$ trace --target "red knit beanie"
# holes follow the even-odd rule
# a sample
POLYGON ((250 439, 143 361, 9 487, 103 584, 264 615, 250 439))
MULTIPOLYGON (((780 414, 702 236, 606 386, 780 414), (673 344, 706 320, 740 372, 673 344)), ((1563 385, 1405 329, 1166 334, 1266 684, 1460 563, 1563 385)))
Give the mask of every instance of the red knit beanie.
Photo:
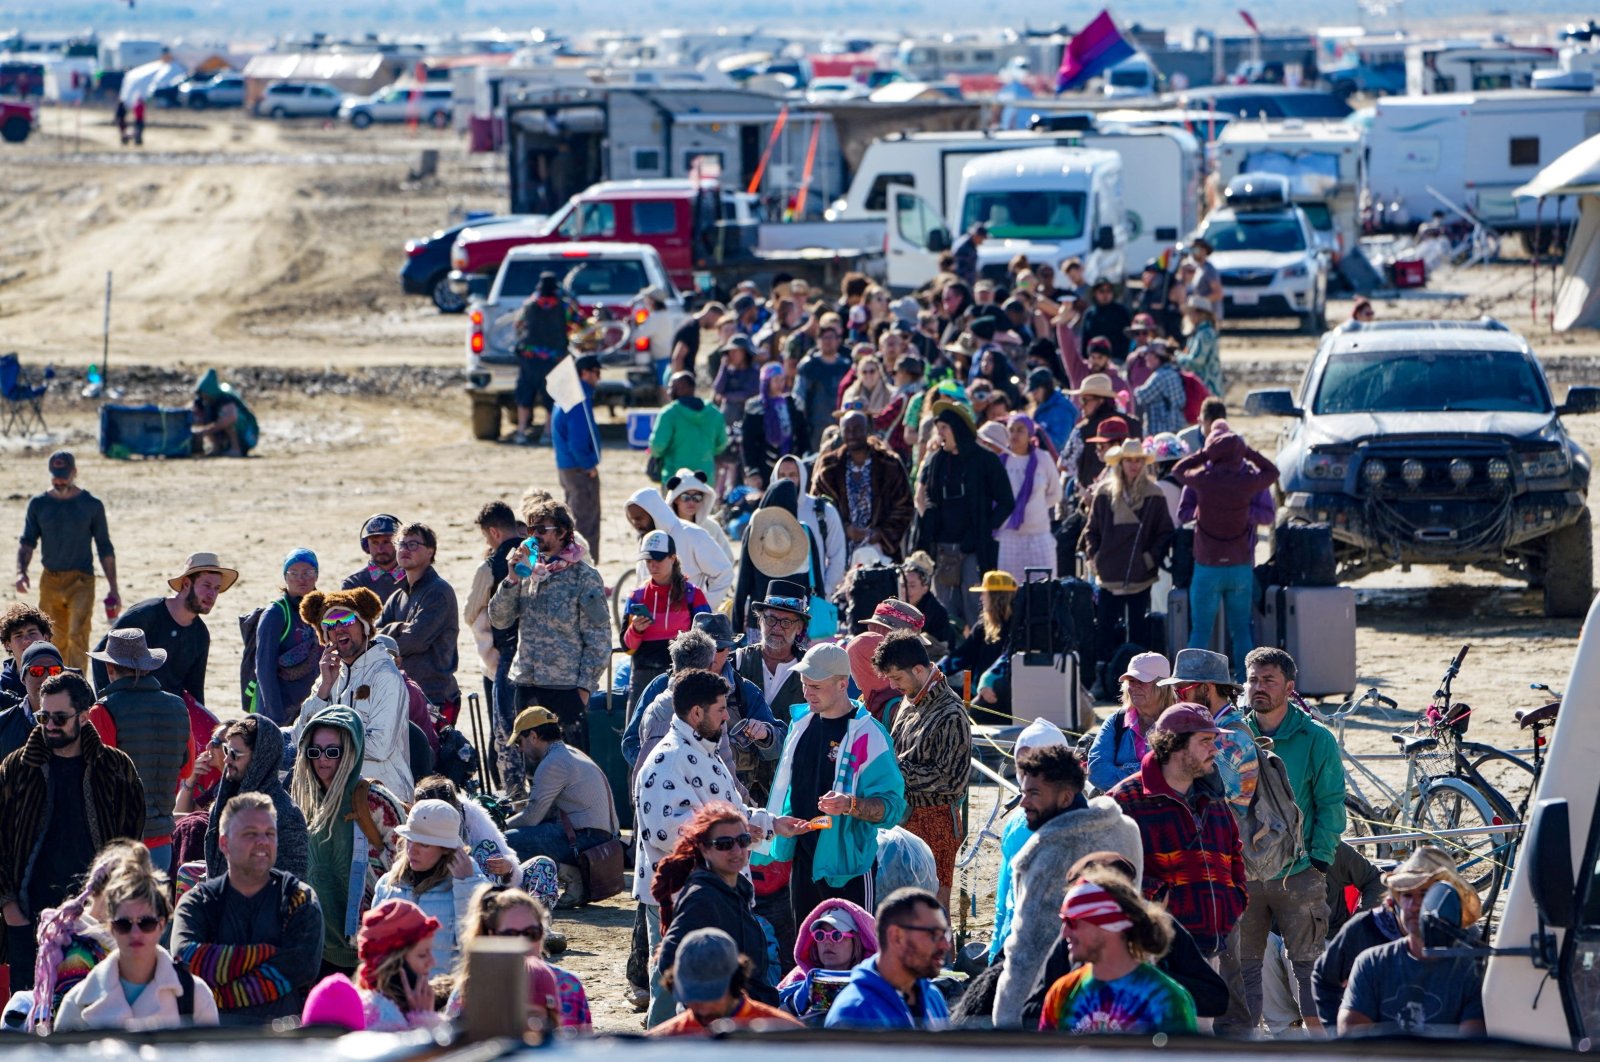
POLYGON ((374 906, 363 915, 357 938, 357 946, 360 963, 358 976, 361 987, 371 990, 379 990, 375 977, 377 968, 386 956, 409 948, 421 940, 434 934, 440 927, 439 921, 425 914, 416 904, 405 900, 391 899, 374 906))

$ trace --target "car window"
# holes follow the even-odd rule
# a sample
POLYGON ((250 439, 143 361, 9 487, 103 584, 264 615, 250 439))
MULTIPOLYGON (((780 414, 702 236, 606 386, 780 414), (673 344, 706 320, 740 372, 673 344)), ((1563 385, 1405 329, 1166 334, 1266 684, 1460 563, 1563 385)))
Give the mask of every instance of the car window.
POLYGON ((624 301, 650 285, 644 262, 639 259, 580 259, 558 256, 544 258, 517 258, 508 262, 499 293, 501 299, 522 299, 533 293, 542 272, 553 272, 567 292, 579 300, 591 299, 613 301, 624 301))
POLYGON ((1491 351, 1425 351, 1413 352, 1387 350, 1335 355, 1329 359, 1319 381, 1313 405, 1314 413, 1482 411, 1549 413, 1549 396, 1532 363, 1520 353, 1491 351))
POLYGON ((424 93, 427 99, 440 100, 449 100, 452 96, 453 90, 448 87, 443 88, 434 88, 426 89, 424 93))
POLYGON ((1330 206, 1325 203, 1304 202, 1299 204, 1306 215, 1312 227, 1320 232, 1332 231, 1333 223, 1330 206))
POLYGON ((581 238, 590 237, 610 237, 615 235, 615 220, 613 204, 606 202, 582 204, 578 210, 580 221, 577 235, 581 238))
POLYGON ((1083 192, 1050 190, 1040 191, 1013 191, 975 192, 965 197, 961 229, 967 232, 975 222, 987 223, 991 239, 1020 239, 1037 238, 1061 240, 1080 237, 1084 233, 1086 197, 1083 192))
POLYGON ((634 234, 638 236, 657 235, 670 235, 677 230, 675 202, 669 201, 644 201, 632 204, 634 234))
POLYGON ((1278 214, 1240 214, 1230 218, 1213 219, 1205 226, 1203 234, 1216 253, 1250 250, 1277 253, 1300 251, 1306 249, 1305 234, 1297 216, 1278 214))
POLYGON ((282 85, 273 87, 272 94, 290 96, 303 95, 305 90, 304 86, 298 85, 282 85))

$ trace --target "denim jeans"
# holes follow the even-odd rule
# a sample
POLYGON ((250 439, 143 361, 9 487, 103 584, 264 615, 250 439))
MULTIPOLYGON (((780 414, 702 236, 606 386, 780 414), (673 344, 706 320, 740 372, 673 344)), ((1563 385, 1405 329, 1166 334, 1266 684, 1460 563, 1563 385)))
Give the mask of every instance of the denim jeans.
POLYGON ((1249 564, 1224 566, 1196 564, 1189 594, 1191 624, 1187 648, 1207 648, 1219 603, 1223 610, 1231 648, 1231 662, 1235 679, 1242 685, 1244 681, 1244 659, 1253 647, 1252 610, 1254 591, 1253 567, 1249 564))
POLYGON ((542 855, 553 859, 557 864, 576 865, 578 852, 610 839, 611 835, 605 831, 587 828, 576 829, 576 848, 567 838, 565 827, 559 819, 532 826, 519 827, 506 831, 506 838, 517 853, 520 862, 542 855))
POLYGON ((171 866, 173 850, 171 842, 162 845, 149 848, 151 863, 155 869, 164 873, 170 870, 171 866))

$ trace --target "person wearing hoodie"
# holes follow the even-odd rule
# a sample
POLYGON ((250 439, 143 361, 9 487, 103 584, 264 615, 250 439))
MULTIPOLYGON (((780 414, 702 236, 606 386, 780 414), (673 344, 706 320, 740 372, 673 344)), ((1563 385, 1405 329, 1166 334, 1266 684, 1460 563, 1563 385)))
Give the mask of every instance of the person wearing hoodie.
POLYGON ((390 654, 373 640, 382 606, 374 592, 363 588, 347 591, 307 593, 301 604, 301 616, 316 629, 325 647, 319 660, 319 682, 305 701, 293 729, 293 739, 299 744, 311 719, 335 704, 348 707, 360 718, 363 728, 363 760, 354 768, 398 795, 409 795, 414 784, 409 755, 409 693, 404 676, 390 654))
POLYGON ((836 898, 822 901, 802 922, 794 949, 795 967, 779 982, 778 989, 782 1006, 796 1015, 808 1026, 821 1027, 836 993, 855 966, 879 952, 874 919, 867 911, 850 901, 836 898))
POLYGON ((366 736, 362 718, 352 709, 336 703, 321 710, 297 738, 298 752, 290 786, 291 797, 308 816, 309 868, 306 879, 320 899, 324 926, 323 971, 353 972, 357 965, 356 936, 380 877, 388 871, 395 858, 398 828, 406 821, 401 799, 381 785, 362 776, 366 736))
POLYGON ((669 378, 668 389, 671 401, 658 415, 649 441, 649 453, 660 463, 662 483, 678 468, 709 469, 714 467, 716 457, 728 444, 728 432, 722 413, 694 394, 696 380, 691 372, 676 372, 669 378))
MULTIPOLYGON (((823 579, 821 553, 816 544, 816 536, 799 520, 800 492, 795 480, 777 477, 765 493, 742 537, 741 554, 734 591, 732 619, 736 630, 747 628, 751 618, 750 610, 767 597, 769 583, 783 581, 804 590, 803 603, 808 603, 813 593, 818 593, 823 579), (779 510, 778 514, 760 518, 761 511, 769 509, 779 510)), ((806 621, 810 618, 809 606, 806 610, 806 621)))
POLYGON ((875 919, 881 950, 854 967, 848 984, 833 1001, 824 1024, 828 1028, 940 1029, 948 1023, 948 1006, 932 979, 939 976, 951 946, 951 931, 947 914, 933 895, 921 889, 903 888, 895 891, 878 906, 875 919))
POLYGON ((663 530, 654 530, 644 536, 640 544, 639 559, 646 567, 649 578, 630 594, 626 607, 627 623, 623 631, 623 645, 630 655, 631 662, 626 709, 631 718, 644 690, 655 678, 670 671, 668 644, 674 637, 690 629, 695 615, 711 612, 703 592, 685 577, 673 537, 663 530))
POLYGON ((811 434, 810 423, 799 401, 789 392, 783 363, 775 361, 762 366, 760 377, 761 393, 745 401, 741 433, 741 444, 745 483, 764 489, 770 485, 774 466, 782 455, 798 450, 803 452, 809 448, 811 434))
POLYGON ((411 807, 406 823, 394 831, 403 840, 391 869, 378 881, 374 894, 374 906, 393 899, 408 900, 440 923, 434 937, 433 960, 429 976, 437 977, 451 972, 458 962, 458 929, 465 925, 473 893, 478 887, 488 883, 460 839, 462 814, 445 800, 419 800, 411 807))
POLYGON ((715 494, 712 487, 700 473, 691 469, 681 468, 667 482, 667 501, 674 514, 685 524, 691 524, 704 530, 722 550, 728 560, 730 581, 732 576, 732 565, 736 558, 732 547, 721 524, 712 516, 715 494))
POLYGON ((229 800, 242 793, 258 792, 270 799, 276 810, 277 852, 275 868, 302 879, 309 870, 309 846, 305 816, 292 800, 281 779, 284 744, 282 732, 270 719, 260 715, 251 715, 230 724, 224 737, 225 760, 216 798, 211 805, 204 843, 208 878, 227 872, 227 860, 220 847, 221 820, 229 800))
MULTIPOLYGON (((692 521, 680 518, 669 500, 652 486, 634 491, 625 505, 625 514, 630 525, 642 536, 654 531, 661 531, 671 536, 676 546, 684 578, 702 591, 709 607, 714 610, 721 607, 733 589, 736 571, 733 561, 707 529, 692 521)), ((637 568, 638 581, 642 585, 651 578, 644 558, 640 558, 637 568)))
POLYGON ((1180 520, 1192 508, 1195 529, 1194 541, 1195 567, 1189 594, 1191 628, 1188 648, 1207 648, 1212 619, 1221 604, 1231 643, 1236 681, 1244 684, 1244 659, 1254 646, 1251 615, 1254 596, 1255 525, 1250 516, 1251 500, 1278 479, 1279 470, 1269 459, 1247 445, 1222 419, 1214 424, 1203 448, 1174 464, 1171 476, 1184 486, 1184 498, 1180 503, 1180 520))
POLYGON ((936 559, 935 594, 963 629, 978 621, 980 610, 977 594, 966 589, 978 585, 983 573, 997 568, 999 548, 995 535, 1012 515, 1016 501, 1001 460, 978 444, 972 417, 966 407, 945 399, 933 404, 938 447, 923 467, 916 493, 917 522, 914 534, 916 546, 936 559))
POLYGON ((996 1028, 1020 1027, 1024 1004, 1059 931, 1059 911, 1068 886, 1067 871, 1082 857, 1095 851, 1114 850, 1129 860, 1142 877, 1144 855, 1139 829, 1114 800, 1101 796, 1087 802, 1082 795, 1086 779, 1083 765, 1069 745, 1024 750, 1017 758, 1022 810, 1033 834, 1012 862, 1011 873, 1015 895, 992 1017, 996 1028))
POLYGON ((827 497, 810 492, 811 480, 803 463, 792 454, 785 454, 773 467, 773 480, 786 479, 795 483, 797 491, 796 514, 818 548, 821 561, 822 593, 831 598, 844 577, 851 544, 838 509, 833 501, 827 497))

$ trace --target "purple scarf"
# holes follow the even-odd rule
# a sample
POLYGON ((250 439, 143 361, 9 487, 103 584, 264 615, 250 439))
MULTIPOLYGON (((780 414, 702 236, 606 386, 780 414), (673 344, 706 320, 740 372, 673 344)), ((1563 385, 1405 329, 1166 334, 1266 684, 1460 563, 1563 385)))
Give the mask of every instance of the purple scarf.
POLYGON ((780 453, 789 453, 793 439, 793 434, 787 395, 771 396, 769 384, 770 380, 783 375, 783 366, 775 361, 762 367, 760 375, 760 386, 763 402, 763 422, 765 441, 780 453))
MULTIPOLYGON (((1024 414, 1017 413, 1010 416, 1007 420, 1008 427, 1014 424, 1022 424, 1030 435, 1030 447, 1027 464, 1012 514, 1005 525, 1007 529, 1016 530, 1022 525, 1028 501, 1034 487, 1036 473, 1039 462, 1039 452, 1037 443, 1031 441, 1035 423, 1024 414)), ((1007 462, 1018 455, 1007 453, 1007 462)))

